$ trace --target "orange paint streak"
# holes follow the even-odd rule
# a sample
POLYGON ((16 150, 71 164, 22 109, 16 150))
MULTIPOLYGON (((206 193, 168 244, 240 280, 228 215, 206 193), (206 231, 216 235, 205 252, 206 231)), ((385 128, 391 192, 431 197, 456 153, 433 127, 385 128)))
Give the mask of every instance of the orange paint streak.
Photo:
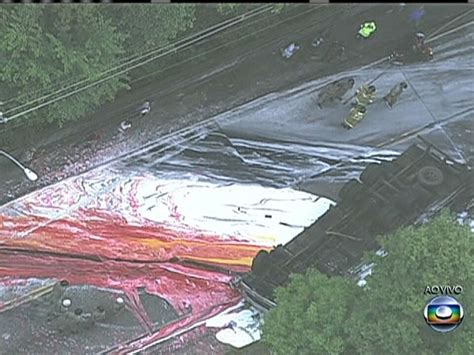
POLYGON ((64 218, 49 222, 43 218, 33 220, 22 217, 0 216, 0 224, 17 226, 6 232, 4 228, 0 233, 0 249, 23 249, 46 252, 95 256, 107 259, 115 259, 139 261, 168 261, 174 258, 185 260, 207 261, 214 264, 241 266, 250 266, 252 260, 262 247, 229 237, 225 238, 201 232, 181 231, 158 225, 144 226, 127 224, 125 220, 109 215, 105 219, 103 210, 99 215, 93 211, 81 211, 81 219, 64 218), (25 236, 18 237, 18 233, 30 230, 25 236))

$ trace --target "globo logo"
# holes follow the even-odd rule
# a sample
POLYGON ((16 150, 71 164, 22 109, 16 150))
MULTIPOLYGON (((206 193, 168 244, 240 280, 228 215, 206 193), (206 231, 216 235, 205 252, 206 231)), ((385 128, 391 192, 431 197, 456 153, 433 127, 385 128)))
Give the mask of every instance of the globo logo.
POLYGON ((464 311, 462 306, 454 297, 445 295, 441 296, 438 296, 429 301, 424 308, 424 317, 427 323, 433 330, 444 333, 452 331, 461 325, 464 315, 464 311))

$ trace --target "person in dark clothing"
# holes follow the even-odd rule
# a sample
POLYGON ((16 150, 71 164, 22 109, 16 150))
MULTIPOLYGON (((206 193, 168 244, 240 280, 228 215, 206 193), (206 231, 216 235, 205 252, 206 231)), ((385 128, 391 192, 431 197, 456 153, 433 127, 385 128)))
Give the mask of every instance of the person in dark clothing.
POLYGON ((355 81, 353 78, 344 78, 330 83, 322 89, 318 95, 317 104, 321 109, 326 105, 331 103, 335 101, 341 101, 343 96, 350 90, 354 87, 355 81))
POLYGON ((401 82, 393 87, 387 95, 383 98, 385 102, 389 108, 392 108, 398 100, 398 99, 403 91, 408 88, 408 86, 406 82, 401 82))

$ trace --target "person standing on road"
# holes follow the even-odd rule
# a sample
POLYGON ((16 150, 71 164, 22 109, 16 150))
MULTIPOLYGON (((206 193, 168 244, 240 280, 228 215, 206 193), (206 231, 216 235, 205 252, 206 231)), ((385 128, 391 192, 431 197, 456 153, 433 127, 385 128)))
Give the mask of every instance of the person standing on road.
POLYGON ((321 90, 318 96, 317 104, 321 110, 326 104, 331 103, 335 101, 341 101, 343 96, 350 90, 354 87, 355 81, 353 78, 344 78, 333 82, 329 84, 321 90))
POLYGON ((377 29, 376 24, 374 21, 368 21, 370 22, 366 22, 360 25, 360 28, 358 32, 358 37, 365 38, 365 39, 370 37, 376 30, 377 29))
POLYGON ((395 104, 403 91, 408 88, 408 86, 406 82, 401 82, 393 87, 387 95, 383 98, 388 107, 391 109, 395 104))
POLYGON ((425 42, 426 35, 422 32, 417 32, 415 35, 415 49, 417 49, 421 52, 426 45, 425 42))
POLYGON ((346 118, 342 124, 343 127, 348 129, 352 129, 356 125, 366 116, 367 110, 365 106, 357 104, 356 106, 352 108, 350 112, 348 117, 346 118))
POLYGON ((359 105, 366 106, 372 103, 375 99, 376 91, 376 87, 373 85, 368 86, 364 85, 357 90, 356 95, 356 103, 354 104, 359 105))
POLYGON ((422 57, 424 59, 430 60, 433 59, 433 51, 431 47, 425 43, 426 36, 423 32, 419 32, 415 34, 415 44, 413 45, 413 49, 415 53, 415 55, 422 57))

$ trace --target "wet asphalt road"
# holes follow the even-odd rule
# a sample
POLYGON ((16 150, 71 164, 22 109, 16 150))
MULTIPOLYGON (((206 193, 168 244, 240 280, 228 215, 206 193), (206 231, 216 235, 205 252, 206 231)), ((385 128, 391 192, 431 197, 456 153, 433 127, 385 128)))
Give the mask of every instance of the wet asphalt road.
MULTIPOLYGON (((264 16, 245 28, 241 27, 202 44, 202 48, 210 50, 202 60, 194 60, 178 65, 156 77, 135 83, 131 91, 120 96, 113 105, 107 105, 89 119, 39 137, 36 142, 22 142, 20 138, 9 150, 18 156, 25 157, 25 147, 35 146, 39 149, 29 165, 42 176, 39 181, 33 184, 23 179, 22 172, 3 161, 0 172, 4 183, 0 189, 2 203, 63 178, 88 169, 112 157, 141 146, 165 134, 259 98, 249 105, 254 107, 261 106, 258 110, 245 108, 230 117, 225 118, 223 126, 229 135, 254 135, 272 139, 298 141, 302 144, 315 143, 323 137, 325 142, 375 145, 380 141, 369 138, 382 137, 391 130, 380 124, 342 134, 338 126, 338 120, 345 115, 346 108, 337 108, 327 112, 318 112, 311 102, 310 93, 319 82, 344 71, 355 75, 359 84, 387 68, 356 69, 385 57, 413 34, 415 27, 408 22, 410 8, 397 6, 365 6, 353 7, 345 6, 294 6, 282 14, 264 16), (152 99, 154 109, 147 119, 135 125, 133 130, 125 135, 119 135, 115 127, 145 99, 152 99), (313 39, 321 36, 329 42, 343 43, 346 49, 343 57, 333 57, 329 47, 321 58, 322 47, 314 49, 309 45, 313 39), (358 41, 354 38, 359 24, 368 19, 376 20, 378 27, 376 35, 368 41, 358 41), (277 50, 291 41, 297 41, 303 48, 289 61, 283 61, 277 50), (279 99, 268 100, 268 93, 279 99)), ((429 8, 420 27, 428 34, 465 11, 462 6, 434 6, 429 8)), ((416 78, 417 70, 402 74, 399 70, 384 78, 387 87, 404 75, 412 75, 417 86, 422 85, 429 77, 416 78)), ((399 121, 391 120, 396 128, 402 127, 399 121)), ((467 80, 466 73, 459 73, 459 78, 467 80)), ((16 135, 13 129, 8 135, 16 135)), ((412 109, 420 110, 419 104, 412 109)))

